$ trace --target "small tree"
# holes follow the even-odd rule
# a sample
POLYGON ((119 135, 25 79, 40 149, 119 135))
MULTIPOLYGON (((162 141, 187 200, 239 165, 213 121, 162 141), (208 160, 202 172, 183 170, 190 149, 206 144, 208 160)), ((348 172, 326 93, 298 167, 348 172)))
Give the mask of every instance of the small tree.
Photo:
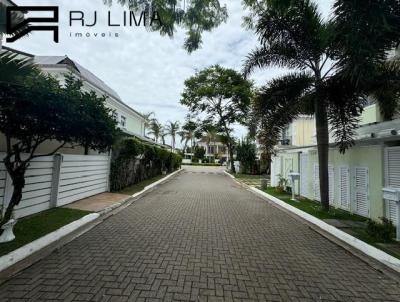
POLYGON ((13 192, 4 215, 0 222, 0 227, 10 220, 14 209, 20 202, 22 198, 22 191, 25 185, 25 173, 32 160, 39 157, 53 155, 64 147, 85 146, 89 148, 105 152, 109 150, 117 134, 116 123, 112 117, 112 111, 105 106, 105 98, 98 98, 94 92, 82 92, 82 82, 69 75, 66 79, 66 85, 62 88, 56 79, 40 74, 34 66, 28 60, 19 60, 14 56, 8 53, 0 55, 0 70, 10 70, 9 76, 4 76, 2 71, 0 78, 0 132, 4 134, 6 139, 6 155, 3 162, 13 182, 13 192), (57 146, 46 154, 37 153, 38 148, 43 144, 50 141, 58 142, 57 146))
POLYGON ((194 158, 198 160, 204 160, 205 154, 206 154, 206 150, 202 147, 196 146, 194 149, 194 158))
POLYGON ((245 174, 249 173, 252 173, 256 165, 257 154, 256 149, 256 145, 248 139, 244 139, 237 147, 237 160, 240 161, 242 170, 245 174))
POLYGON ((189 108, 190 111, 199 114, 205 114, 205 118, 209 124, 213 125, 217 128, 222 130, 227 139, 227 145, 231 162, 231 171, 235 171, 233 160, 233 156, 232 129, 232 125, 236 123, 245 123, 249 108, 252 91, 252 83, 244 79, 242 75, 234 70, 223 68, 217 64, 195 74, 196 75, 185 81, 185 89, 182 95, 181 103, 189 108))

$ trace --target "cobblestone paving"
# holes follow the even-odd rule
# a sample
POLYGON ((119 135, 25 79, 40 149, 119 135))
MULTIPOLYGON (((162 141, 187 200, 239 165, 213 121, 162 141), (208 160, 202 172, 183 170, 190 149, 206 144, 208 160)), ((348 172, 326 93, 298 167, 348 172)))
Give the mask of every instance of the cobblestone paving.
POLYGON ((233 181, 218 171, 208 170, 195 169, 183 173, 98 226, 26 270, 0 287, 0 301, 198 301, 400 301, 400 285, 318 234, 285 213, 236 185, 233 181))

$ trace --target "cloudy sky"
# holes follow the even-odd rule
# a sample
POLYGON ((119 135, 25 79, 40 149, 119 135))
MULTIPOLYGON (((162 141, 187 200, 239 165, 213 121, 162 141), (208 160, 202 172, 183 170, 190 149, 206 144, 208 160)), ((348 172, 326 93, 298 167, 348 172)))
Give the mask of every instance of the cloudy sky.
MULTIPOLYGON (((117 4, 110 8, 104 5, 102 0, 14 0, 19 5, 60 5, 60 44, 52 43, 52 34, 43 32, 39 33, 33 33, 30 37, 8 45, 8 46, 37 55, 67 55, 90 70, 115 90, 125 102, 140 112, 147 112, 154 111, 158 119, 163 122, 177 120, 182 121, 187 113, 186 109, 179 104, 180 95, 183 89, 184 80, 193 75, 197 71, 214 64, 220 64, 240 71, 244 59, 251 49, 257 45, 257 41, 253 33, 242 28, 242 18, 245 14, 240 0, 221 0, 227 5, 229 16, 227 23, 210 33, 206 33, 203 38, 204 43, 201 49, 190 55, 182 48, 184 36, 183 30, 176 32, 173 39, 161 36, 155 32, 148 32, 142 28, 127 28, 116 30, 111 29, 111 34, 118 32, 119 38, 109 37, 110 29, 100 24, 107 24, 106 17, 108 9, 115 20, 121 20, 124 9, 117 4), (85 12, 87 22, 92 22, 94 9, 98 11, 98 25, 95 29, 75 26, 71 29, 68 25, 69 20, 68 11, 79 10, 85 12), (107 33, 107 38, 73 38, 69 36, 71 32, 107 33)), ((272 68, 257 72, 251 77, 259 86, 284 71, 272 68)), ((317 0, 321 11, 325 17, 329 15, 333 0, 317 0)), ((237 128, 237 136, 243 136, 244 129, 237 128)))

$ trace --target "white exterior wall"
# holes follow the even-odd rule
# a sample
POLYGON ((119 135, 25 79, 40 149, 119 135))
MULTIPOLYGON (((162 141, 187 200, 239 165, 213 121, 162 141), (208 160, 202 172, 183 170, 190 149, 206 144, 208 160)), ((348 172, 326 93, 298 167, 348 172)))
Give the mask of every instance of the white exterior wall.
MULTIPOLYGON (((109 109, 115 110, 118 115, 118 121, 121 122, 121 116, 124 116, 126 119, 126 125, 125 129, 129 131, 139 135, 144 136, 144 118, 138 114, 132 109, 128 106, 120 102, 111 96, 108 95, 107 104, 106 104, 109 109)), ((81 77, 73 71, 75 70, 66 65, 52 65, 48 66, 41 66, 42 70, 58 79, 63 86, 65 83, 65 75, 72 71, 75 76, 79 78, 81 77)), ((106 94, 106 92, 101 90, 87 81, 83 79, 83 89, 86 91, 92 91, 96 92, 98 96, 102 96, 106 94)))
MULTIPOLYGON (((42 157, 34 159, 31 163, 26 173, 26 184, 23 190, 23 194, 21 202, 15 209, 14 215, 17 218, 28 216, 54 207, 59 207, 90 196, 105 192, 109 190, 109 177, 110 157, 105 155, 84 156, 82 155, 56 155, 54 156, 42 157)), ((12 195, 13 188, 11 178, 7 173, 3 163, 1 162, 5 155, 4 153, 0 153, 0 208, 3 214, 12 195)))

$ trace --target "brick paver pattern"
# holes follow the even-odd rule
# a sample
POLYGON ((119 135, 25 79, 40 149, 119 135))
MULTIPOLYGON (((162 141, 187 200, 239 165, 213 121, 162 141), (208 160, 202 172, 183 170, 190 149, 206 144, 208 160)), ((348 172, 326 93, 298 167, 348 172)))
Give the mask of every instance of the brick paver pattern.
POLYGON ((400 286, 395 280, 375 270, 367 264, 323 237, 286 213, 242 188, 220 172, 214 173, 209 168, 206 173, 196 169, 192 171, 185 171, 109 219, 29 268, 0 287, 0 301, 214 301, 400 301, 400 286))

